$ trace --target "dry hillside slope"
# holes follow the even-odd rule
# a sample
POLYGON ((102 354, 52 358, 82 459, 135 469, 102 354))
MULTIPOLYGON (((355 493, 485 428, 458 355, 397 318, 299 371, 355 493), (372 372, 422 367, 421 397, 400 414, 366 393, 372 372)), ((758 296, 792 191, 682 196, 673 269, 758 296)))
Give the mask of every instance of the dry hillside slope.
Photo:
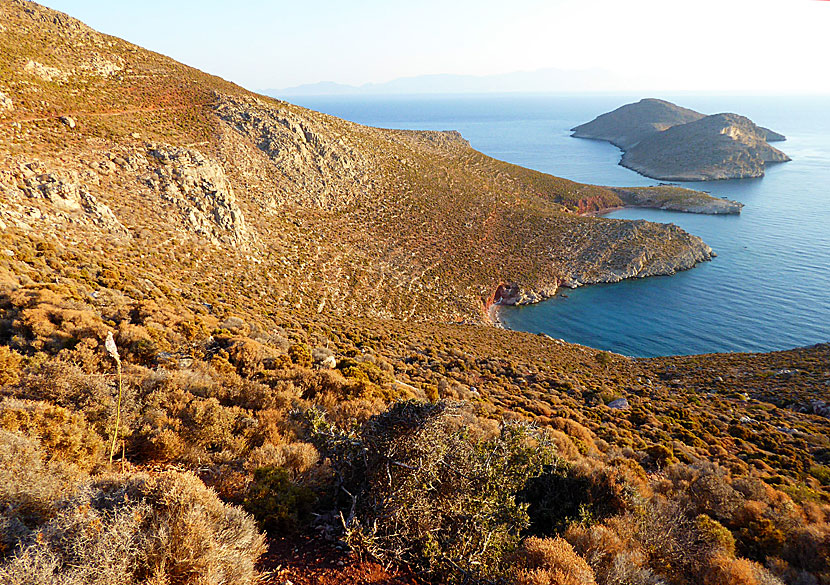
POLYGON ((665 187, 620 190, 577 184, 492 159, 472 149, 458 133, 397 131, 365 127, 261 96, 89 28, 67 16, 21 0, 0 0, 0 583, 77 585, 355 583, 678 585, 830 584, 830 344, 781 352, 635 359, 536 335, 481 325, 489 301, 536 301, 560 286, 670 273, 710 257, 707 245, 674 226, 591 218, 580 213, 628 203, 722 212, 702 195, 665 187))
POLYGON ((577 213, 621 204, 617 195, 608 189, 574 183, 500 162, 474 151, 457 133, 391 131, 365 127, 254 94, 121 40, 95 32, 74 19, 27 2, 4 0, 0 5, 3 20, 0 86, 5 106, 0 112, 2 213, 6 233, 50 233, 77 246, 104 246, 112 260, 128 266, 149 247, 162 248, 168 257, 161 263, 147 257, 138 263, 151 281, 190 279, 195 269, 215 292, 232 278, 245 283, 246 293, 280 306, 400 318, 480 321, 485 318, 482 308, 503 281, 514 285, 535 300, 551 294, 561 284, 613 282, 624 278, 674 273, 710 257, 710 249, 697 238, 671 226, 581 217, 577 213))

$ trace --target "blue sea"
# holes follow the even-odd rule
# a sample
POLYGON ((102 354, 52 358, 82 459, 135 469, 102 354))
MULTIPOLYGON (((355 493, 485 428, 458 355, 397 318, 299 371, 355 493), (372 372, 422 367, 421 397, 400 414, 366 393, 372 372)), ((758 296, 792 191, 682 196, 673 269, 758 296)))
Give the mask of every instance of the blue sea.
POLYGON ((474 148, 499 159, 577 181, 603 185, 638 186, 658 183, 617 165, 622 152, 608 143, 572 138, 568 129, 617 107, 644 97, 660 97, 705 113, 736 112, 787 136, 787 141, 773 144, 788 154, 794 161, 768 167, 764 178, 683 184, 746 204, 740 216, 709 216, 630 208, 611 213, 609 217, 673 223, 703 238, 719 256, 678 275, 630 280, 611 285, 595 285, 564 291, 546 302, 527 307, 505 307, 501 314, 505 326, 633 356, 649 356, 741 351, 770 351, 830 341, 830 97, 777 97, 673 95, 640 96, 484 95, 480 96, 399 96, 291 98, 294 103, 367 125, 404 129, 459 130, 474 148))

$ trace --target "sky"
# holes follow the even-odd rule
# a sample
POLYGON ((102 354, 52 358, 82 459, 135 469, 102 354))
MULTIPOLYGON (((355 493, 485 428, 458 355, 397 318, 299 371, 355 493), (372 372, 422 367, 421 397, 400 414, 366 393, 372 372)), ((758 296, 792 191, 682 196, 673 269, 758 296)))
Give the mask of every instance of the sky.
POLYGON ((830 94, 827 32, 830 28, 830 2, 817 0, 534 0, 420 0, 411 3, 392 0, 237 0, 233 2, 214 0, 41 0, 45 5, 67 13, 108 34, 118 36, 254 90, 275 89, 325 81, 356 85, 383 82, 397 78, 440 73, 484 75, 551 68, 574 70, 599 68, 610 72, 608 91, 637 88, 703 92, 810 93, 830 94))

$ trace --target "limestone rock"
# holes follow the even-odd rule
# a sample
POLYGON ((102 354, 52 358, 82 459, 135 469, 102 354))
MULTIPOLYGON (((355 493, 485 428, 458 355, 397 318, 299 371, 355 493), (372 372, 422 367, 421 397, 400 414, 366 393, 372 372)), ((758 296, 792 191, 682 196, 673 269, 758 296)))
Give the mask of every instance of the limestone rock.
POLYGON ((14 111, 13 101, 7 96, 2 92, 0 92, 0 111, 14 111))
POLYGON ((58 68, 45 65, 33 60, 29 60, 23 68, 24 72, 41 79, 45 81, 65 81, 69 78, 70 73, 58 68))
POLYGON ((49 168, 39 160, 21 163, 14 172, 4 173, 7 177, 0 176, 0 193, 7 204, 3 215, 19 227, 31 227, 31 222, 76 223, 94 226, 119 235, 129 237, 129 231, 124 227, 110 208, 95 197, 86 183, 82 182, 77 172, 49 168))
POLYGON ((740 214, 744 204, 740 202, 714 197, 706 193, 678 187, 661 185, 654 187, 645 187, 623 188, 612 187, 611 190, 618 195, 627 206, 653 208, 691 213, 719 215, 724 214, 740 214))
POLYGON ((626 410, 630 409, 630 405, 626 398, 619 398, 612 401, 607 404, 608 408, 616 410, 626 410))
POLYGON ((690 123, 677 126, 645 138, 624 153, 620 164, 647 176, 665 180, 696 181, 758 177, 763 176, 766 163, 790 161, 789 157, 766 142, 766 133, 747 118, 736 114, 716 114, 690 123))
POLYGON ((594 139, 607 141, 624 150, 632 147, 646 137, 674 126, 694 121, 705 116, 701 113, 678 106, 668 101, 650 98, 646 98, 636 103, 624 105, 611 112, 599 116, 592 121, 571 129, 574 137, 594 139))
POLYGON ((194 149, 169 146, 159 146, 149 149, 148 156, 150 170, 141 177, 142 182, 159 192, 163 199, 177 206, 189 229, 217 244, 225 243, 246 244, 252 241, 252 233, 247 227, 243 213, 238 205, 232 188, 221 166, 194 149))
POLYGON ((288 200, 280 202, 327 209, 339 209, 351 204, 367 190, 365 186, 373 168, 368 157, 333 128, 328 126, 319 118, 305 117, 299 108, 282 107, 254 99, 242 99, 219 95, 217 113, 234 129, 252 142, 271 159, 282 175, 284 184, 292 186, 288 200))

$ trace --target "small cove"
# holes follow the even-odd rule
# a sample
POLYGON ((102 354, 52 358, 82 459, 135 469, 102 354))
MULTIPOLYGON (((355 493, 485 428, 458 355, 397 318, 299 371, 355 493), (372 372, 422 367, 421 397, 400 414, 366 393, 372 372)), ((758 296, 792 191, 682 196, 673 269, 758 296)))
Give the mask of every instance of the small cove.
MULTIPOLYGON (((609 213, 609 217, 673 223, 702 238, 718 253, 718 258, 673 276, 630 280, 611 285, 596 285, 568 291, 534 306, 501 308, 500 316, 508 328, 534 332, 632 356, 645 356, 733 351, 768 351, 830 341, 830 97, 657 96, 706 113, 735 111, 788 136, 788 141, 776 144, 794 161, 769 167, 764 179, 682 184, 745 203, 741 216, 709 216, 640 209, 625 209, 609 213)), ((298 104, 361 123, 392 128, 458 130, 479 150, 500 159, 581 182, 625 186, 652 185, 658 183, 619 166, 620 150, 604 142, 571 138, 568 129, 613 108, 645 96, 488 95, 484 96, 403 96, 294 98, 298 104)))

